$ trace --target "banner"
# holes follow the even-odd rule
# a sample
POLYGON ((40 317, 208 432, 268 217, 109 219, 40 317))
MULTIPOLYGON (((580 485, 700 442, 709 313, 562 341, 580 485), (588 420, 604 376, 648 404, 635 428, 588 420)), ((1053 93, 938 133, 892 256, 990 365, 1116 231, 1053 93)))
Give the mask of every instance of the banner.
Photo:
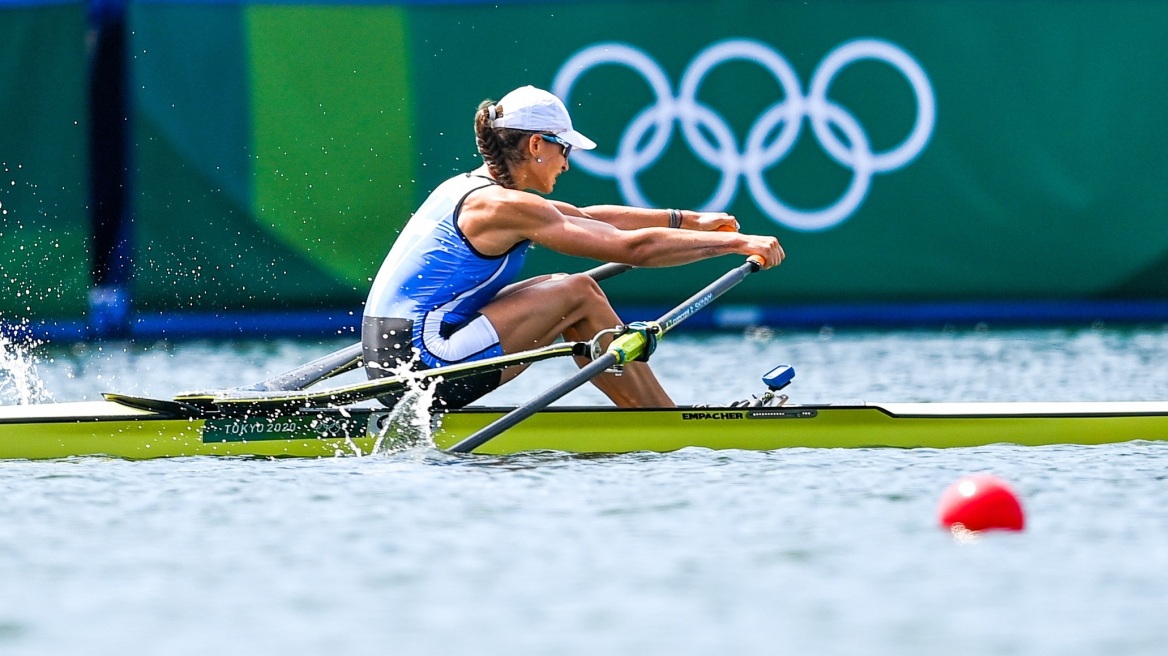
POLYGON ((81 3, 37 3, 0 1, 0 322, 16 324, 53 317, 79 317, 84 313, 89 285, 89 219, 86 213, 86 144, 88 120, 85 101, 85 9, 81 3))
MULTIPOLYGON (((1155 2, 821 2, 699 2, 585 3, 533 8, 431 7, 411 12, 419 124, 414 138, 432 147, 422 152, 427 187, 467 158, 473 147, 463 129, 476 102, 524 83, 556 88, 571 105, 576 127, 600 143, 595 153, 577 155, 555 194, 574 203, 647 202, 657 206, 727 209, 739 216, 745 231, 777 234, 789 257, 778 271, 744 281, 734 296, 755 303, 1168 297, 1168 202, 1165 111, 1168 59, 1149 57, 1168 36, 1168 5, 1155 2), (440 84, 457 71, 459 84, 440 84)), ((690 289, 728 265, 714 264, 613 279, 611 286, 622 301, 653 302, 671 288, 690 289)), ((532 257, 538 270, 566 266, 559 257, 532 257)))
MULTIPOLYGON (((787 2, 741 1, 716 2, 409 3, 397 5, 143 3, 132 8, 137 144, 136 302, 149 309, 357 306, 401 225, 430 190, 453 173, 477 167, 471 118, 478 103, 526 83, 555 90, 569 103, 577 128, 598 142, 596 151, 575 153, 553 196, 577 204, 619 203, 731 211, 747 232, 779 235, 789 258, 776 272, 750 278, 731 293, 734 300, 765 305, 816 302, 986 301, 1168 298, 1167 159, 1166 95, 1168 60, 1151 56, 1168 36, 1168 5, 1152 1, 1055 3, 908 0, 787 2)), ((617 303, 667 303, 678 299, 733 263, 723 260, 667 271, 643 271, 605 283, 617 303)), ((530 273, 586 268, 587 264, 537 248, 529 259, 530 273)))

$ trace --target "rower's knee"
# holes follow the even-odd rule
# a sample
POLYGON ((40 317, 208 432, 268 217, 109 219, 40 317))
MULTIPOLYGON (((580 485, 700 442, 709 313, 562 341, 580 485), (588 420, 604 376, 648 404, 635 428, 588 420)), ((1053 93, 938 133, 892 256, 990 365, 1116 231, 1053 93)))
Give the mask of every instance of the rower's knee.
POLYGON ((566 292, 583 303, 591 304, 598 301, 608 304, 607 298, 597 282, 589 275, 581 273, 567 275, 560 281, 566 292))

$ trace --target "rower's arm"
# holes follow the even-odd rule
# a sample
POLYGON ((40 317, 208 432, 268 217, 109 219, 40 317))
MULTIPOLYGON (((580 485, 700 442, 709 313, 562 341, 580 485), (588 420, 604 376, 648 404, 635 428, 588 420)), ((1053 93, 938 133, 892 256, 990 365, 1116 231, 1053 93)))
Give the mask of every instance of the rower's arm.
MULTIPOLYGON (((588 216, 561 213, 557 204, 540 200, 528 207, 530 222, 525 236, 535 242, 562 253, 604 261, 624 263, 647 267, 675 266, 725 254, 760 255, 768 267, 779 263, 785 257, 777 239, 773 237, 704 230, 676 230, 664 227, 619 228, 611 222, 588 216)), ((637 210, 623 215, 628 218, 647 217, 652 210, 623 207, 619 210, 637 210)))
MULTIPOLYGON (((621 230, 630 230, 653 227, 670 227, 670 209, 645 208, 617 205, 596 205, 582 208, 560 201, 550 201, 564 216, 570 216, 601 221, 621 230)), ((734 216, 723 212, 701 212, 690 210, 674 210, 680 213, 681 223, 680 228, 684 229, 704 231, 717 230, 737 230, 739 226, 734 216)))
POLYGON ((561 253, 608 262, 615 262, 647 267, 674 266, 726 254, 757 255, 763 258, 766 267, 777 265, 785 257, 776 237, 726 232, 647 227, 632 229, 619 229, 608 222, 561 211, 558 205, 537 195, 498 187, 467 196, 458 224, 465 236, 478 251, 490 255, 501 255, 521 240, 529 240, 561 253))

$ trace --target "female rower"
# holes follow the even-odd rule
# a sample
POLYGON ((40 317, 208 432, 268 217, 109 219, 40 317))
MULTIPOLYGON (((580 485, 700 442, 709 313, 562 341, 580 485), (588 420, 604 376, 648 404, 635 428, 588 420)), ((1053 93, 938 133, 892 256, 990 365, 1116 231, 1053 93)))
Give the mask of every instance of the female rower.
MULTIPOLYGON (((437 186, 409 221, 391 249, 374 282, 364 312, 361 337, 368 377, 389 376, 406 361, 416 368, 430 368, 513 353, 551 344, 559 338, 581 342, 622 323, 597 283, 586 275, 545 275, 515 283, 529 245, 535 243, 564 254, 647 267, 674 266, 724 254, 760 255, 769 268, 785 257, 776 237, 739 234, 737 220, 728 214, 604 205, 581 208, 544 198, 568 167, 571 149, 592 149, 597 144, 573 129, 565 104, 548 92, 526 85, 507 94, 497 103, 486 101, 479 106, 474 122, 477 146, 485 164, 471 172, 457 175, 437 186)), ((631 362, 619 377, 604 373, 592 382, 621 407, 670 407, 672 401, 645 362, 631 362)), ((462 407, 512 379, 526 367, 516 366, 437 384, 436 407, 462 407)))

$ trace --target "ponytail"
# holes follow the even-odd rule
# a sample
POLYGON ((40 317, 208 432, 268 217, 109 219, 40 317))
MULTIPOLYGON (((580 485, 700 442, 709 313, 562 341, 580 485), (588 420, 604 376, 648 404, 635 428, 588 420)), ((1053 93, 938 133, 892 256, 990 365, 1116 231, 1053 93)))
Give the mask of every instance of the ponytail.
POLYGON ((504 108, 490 100, 484 100, 478 107, 474 123, 477 148, 492 177, 508 188, 517 189, 517 185, 511 174, 511 165, 520 162, 523 158, 523 152, 519 146, 524 139, 531 136, 530 132, 506 128, 495 128, 491 126, 492 120, 503 115, 504 108))

